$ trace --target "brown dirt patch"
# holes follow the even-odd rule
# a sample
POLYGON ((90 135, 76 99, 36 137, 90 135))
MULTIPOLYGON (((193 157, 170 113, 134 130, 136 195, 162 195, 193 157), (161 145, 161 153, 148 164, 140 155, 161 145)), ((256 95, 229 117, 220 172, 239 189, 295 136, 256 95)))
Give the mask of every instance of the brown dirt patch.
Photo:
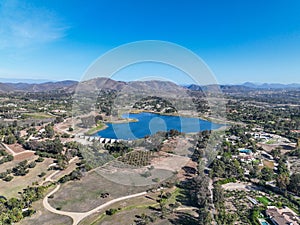
POLYGON ((20 132, 20 136, 23 137, 26 135, 27 135, 27 131, 25 130, 21 130, 20 132))
POLYGON ((196 162, 195 162, 190 159, 185 166, 185 168, 188 168, 186 169, 182 168, 179 170, 177 176, 179 180, 183 181, 196 175, 197 174, 194 174, 190 173, 188 169, 189 169, 192 171, 194 170, 197 171, 198 167, 196 162))
POLYGON ((19 144, 11 144, 13 145, 8 145, 10 149, 11 149, 16 153, 20 153, 26 150, 19 144))
POLYGON ((274 169, 274 163, 272 161, 264 160, 263 159, 263 163, 265 167, 272 169, 274 169))
POLYGON ((151 165, 155 167, 157 169, 161 169, 173 171, 179 171, 182 167, 186 165, 190 159, 191 158, 176 155, 172 154, 168 154, 163 152, 160 152, 158 153, 159 157, 155 157, 151 162, 151 165))
POLYGON ((34 153, 32 152, 25 152, 20 154, 15 156, 14 155, 14 160, 19 161, 20 161, 32 158, 34 155, 34 153))
POLYGON ((267 144, 259 143, 257 145, 258 147, 262 147, 264 151, 269 152, 271 152, 274 148, 275 150, 276 146, 267 144))

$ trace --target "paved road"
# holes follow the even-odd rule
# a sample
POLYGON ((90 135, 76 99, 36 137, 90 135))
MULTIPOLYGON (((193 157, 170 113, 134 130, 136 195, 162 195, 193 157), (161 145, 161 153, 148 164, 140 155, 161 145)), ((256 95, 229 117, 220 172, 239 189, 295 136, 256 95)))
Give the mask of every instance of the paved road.
POLYGON ((73 221, 73 225, 77 225, 80 221, 89 216, 117 202, 128 199, 142 196, 147 194, 147 192, 143 192, 118 198, 110 201, 95 208, 94 209, 87 212, 81 213, 75 212, 71 212, 61 211, 54 208, 50 205, 48 201, 48 197, 52 195, 58 191, 60 187, 60 185, 59 185, 43 199, 43 206, 49 211, 56 214, 67 216, 71 217, 73 221))

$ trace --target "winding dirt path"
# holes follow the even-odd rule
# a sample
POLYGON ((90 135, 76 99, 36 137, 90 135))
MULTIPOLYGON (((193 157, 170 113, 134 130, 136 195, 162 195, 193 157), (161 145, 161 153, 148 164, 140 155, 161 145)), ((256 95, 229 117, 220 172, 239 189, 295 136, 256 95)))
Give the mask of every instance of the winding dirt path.
POLYGON ((57 174, 62 171, 55 171, 47 177, 45 179, 41 184, 42 185, 46 183, 47 182, 52 182, 53 181, 52 178, 57 174))
POLYGON ((209 179, 209 184, 208 188, 211 194, 211 207, 212 205, 211 215, 213 219, 212 222, 212 224, 216 225, 217 224, 215 220, 214 221, 214 217, 217 213, 216 212, 215 205, 213 203, 213 187, 214 189, 213 184, 213 180, 211 179, 209 179))
POLYGON ((17 153, 12 150, 9 146, 3 143, 1 144, 10 152, 12 156, 15 156, 30 152, 31 153, 35 153, 35 151, 27 150, 23 150, 25 151, 19 152, 17 153))
POLYGON ((54 208, 49 204, 48 200, 49 196, 53 195, 55 193, 59 190, 60 186, 59 184, 58 186, 43 199, 43 206, 49 211, 56 214, 67 216, 71 217, 73 221, 73 225, 77 225, 80 221, 89 216, 113 204, 120 201, 125 200, 132 198, 139 197, 147 194, 147 192, 143 192, 126 196, 115 199, 105 203, 87 212, 82 213, 76 212, 71 212, 61 211, 54 208))
MULTIPOLYGON (((58 171, 55 171, 47 177, 45 179, 41 184, 42 185, 47 182, 52 182, 55 180, 51 179, 57 174, 63 171, 59 170, 56 170, 58 171)), ((70 160, 69 161, 68 163, 70 164, 71 163, 77 159, 79 158, 77 156, 75 157, 70 160)), ((53 163, 49 165, 48 168, 53 167, 51 166, 56 166, 57 164, 58 163, 53 163)))

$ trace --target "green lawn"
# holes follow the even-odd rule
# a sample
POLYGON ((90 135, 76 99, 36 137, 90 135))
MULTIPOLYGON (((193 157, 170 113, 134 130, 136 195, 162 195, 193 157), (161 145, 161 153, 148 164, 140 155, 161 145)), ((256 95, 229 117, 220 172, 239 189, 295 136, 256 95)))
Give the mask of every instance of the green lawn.
POLYGON ((22 115, 22 116, 26 118, 39 119, 44 119, 53 118, 53 116, 45 113, 26 113, 22 115))
POLYGON ((275 144, 276 142, 276 140, 272 139, 270 140, 269 140, 265 143, 268 144, 275 144))
POLYGON ((92 135, 101 130, 106 128, 106 124, 102 123, 99 124, 95 127, 91 128, 90 130, 86 132, 86 135, 92 135))
POLYGON ((266 206, 268 206, 271 201, 266 197, 257 197, 257 200, 261 203, 266 206))

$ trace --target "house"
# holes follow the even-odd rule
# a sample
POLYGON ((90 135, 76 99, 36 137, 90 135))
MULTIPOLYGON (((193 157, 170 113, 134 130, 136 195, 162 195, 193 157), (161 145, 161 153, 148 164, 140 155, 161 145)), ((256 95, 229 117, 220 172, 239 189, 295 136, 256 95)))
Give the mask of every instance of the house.
POLYGON ((45 128, 41 128, 43 129, 40 129, 38 133, 40 134, 38 135, 40 135, 46 132, 45 128))
POLYGON ((267 215, 274 225, 300 225, 299 222, 299 218, 296 213, 295 213, 290 209, 287 207, 280 209, 274 206, 269 206, 266 211, 266 215, 267 215))
POLYGON ((226 141, 227 141, 234 145, 235 144, 239 141, 240 141, 240 138, 234 135, 232 135, 228 137, 227 136, 226 141))
POLYGON ((253 155, 251 155, 243 153, 239 153, 238 157, 242 162, 253 161, 254 159, 253 155))
POLYGON ((57 110, 52 110, 52 113, 66 113, 68 111, 64 110, 56 109, 57 110))
POLYGON ((238 158, 242 161, 244 162, 249 161, 253 161, 254 159, 252 151, 249 149, 241 149, 243 148, 239 149, 239 153, 238 158))
POLYGON ((272 160, 274 160, 273 156, 264 151, 260 151, 261 155, 262 156, 267 159, 272 160))
POLYGON ((257 200, 254 199, 248 196, 246 196, 249 201, 255 205, 259 205, 258 204, 257 200))
POLYGON ((40 140, 40 137, 30 137, 29 140, 35 141, 40 140))

